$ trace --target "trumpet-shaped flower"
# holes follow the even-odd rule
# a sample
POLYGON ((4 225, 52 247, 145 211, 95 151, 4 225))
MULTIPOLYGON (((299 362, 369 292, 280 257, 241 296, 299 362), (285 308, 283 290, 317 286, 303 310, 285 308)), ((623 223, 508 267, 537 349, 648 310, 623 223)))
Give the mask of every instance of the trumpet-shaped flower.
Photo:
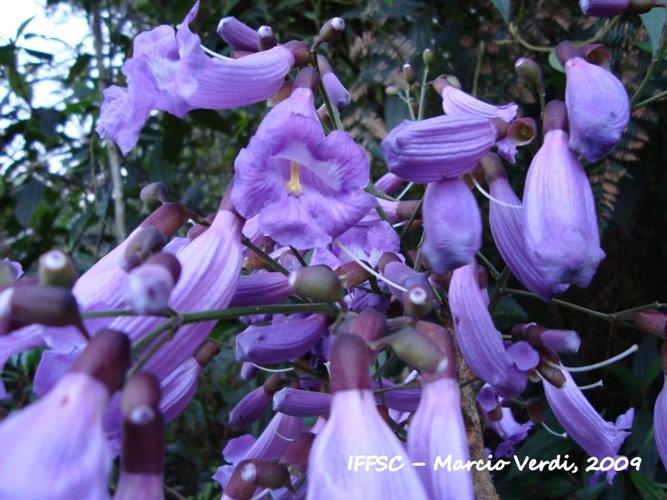
POLYGON ((260 226, 263 232, 282 245, 290 245, 300 249, 323 247, 352 226, 375 206, 375 200, 368 194, 359 191, 369 183, 369 162, 362 148, 345 132, 334 131, 325 137, 315 109, 313 87, 318 75, 309 69, 303 69, 297 78, 291 96, 273 108, 265 118, 248 146, 240 152, 235 162, 235 184, 232 197, 235 206, 242 216, 249 218, 259 213, 260 226))
POLYGON ((181 118, 192 109, 226 109, 252 104, 268 98, 280 88, 287 73, 294 65, 295 59, 290 49, 281 46, 236 60, 210 57, 202 50, 200 37, 190 31, 189 24, 195 19, 199 5, 198 1, 186 17, 176 33, 170 26, 163 25, 137 36, 133 46, 133 57, 126 61, 121 71, 127 76, 128 88, 113 86, 104 91, 105 98, 96 130, 103 137, 107 135, 118 144, 123 154, 127 154, 135 145, 141 130, 152 110, 165 110, 181 118))

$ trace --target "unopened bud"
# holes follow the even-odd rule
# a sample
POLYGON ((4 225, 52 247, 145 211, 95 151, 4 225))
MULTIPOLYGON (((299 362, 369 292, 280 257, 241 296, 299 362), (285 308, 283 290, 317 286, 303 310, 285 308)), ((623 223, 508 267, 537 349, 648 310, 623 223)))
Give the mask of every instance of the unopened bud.
POLYGON ((167 196, 168 192, 167 188, 163 183, 159 182, 154 182, 143 187, 140 193, 140 197, 143 202, 149 205, 157 205, 162 204, 167 202, 167 196))
POLYGON ((496 141, 500 141, 506 137, 510 127, 509 124, 500 118, 492 118, 490 121, 493 126, 496 130, 496 141))
POLYGON ((602 44, 588 44, 580 47, 580 49, 588 62, 607 69, 610 69, 611 60, 612 56, 608 49, 602 44))
POLYGON ((245 481, 242 476, 242 471, 244 470, 245 466, 256 461, 257 460, 242 460, 237 464, 232 473, 223 494, 223 499, 228 500, 249 500, 254 497, 254 493, 257 488, 255 484, 245 481))
POLYGON ((267 26, 262 26, 257 30, 258 36, 258 50, 263 51, 268 50, 275 47, 277 45, 276 38, 273 31, 271 27, 267 26))
POLYGON ((385 88, 385 91, 387 95, 392 96, 398 96, 400 93, 400 88, 394 85, 390 85, 385 88))
POLYGON ((434 60, 434 56, 433 52, 430 48, 426 48, 428 49, 425 49, 422 55, 424 63, 426 66, 430 66, 433 64, 434 60))
POLYGON ((268 488, 277 490, 284 487, 291 490, 290 474, 284 465, 269 462, 261 460, 255 460, 243 466, 241 470, 241 476, 244 481, 264 488, 268 488))
POLYGON ((541 87, 542 85, 541 78, 542 74, 540 65, 534 60, 530 58, 519 58, 515 63, 515 71, 520 77, 529 83, 537 87, 541 87))
POLYGON ((527 404, 526 409, 529 417, 532 422, 540 426, 546 420, 546 416, 541 404, 537 401, 527 404))
POLYGON ((64 252, 60 250, 52 250, 42 255, 39 259, 38 273, 40 285, 60 286, 68 288, 72 288, 78 277, 77 271, 70 257, 64 252))
POLYGON ((527 117, 529 118, 521 118, 514 120, 507 133, 507 137, 515 146, 522 146, 530 144, 536 136, 537 131, 537 127, 534 119, 527 117))
POLYGON ((661 312, 656 310, 649 310, 631 315, 624 318, 633 322, 637 327, 646 332, 663 339, 667 339, 667 314, 661 312))
POLYGON ((405 312, 410 316, 416 319, 421 319, 427 316, 431 311, 433 307, 433 295, 429 286, 422 284, 416 284, 409 288, 403 296, 403 303, 405 312))
POLYGON ((218 343, 211 340, 205 340, 197 349, 193 355, 194 358, 199 365, 203 367, 207 366, 213 359, 221 351, 221 347, 218 343))
POLYGON ((499 404, 492 410, 487 412, 487 417, 490 421, 495 422, 502 420, 503 416, 502 406, 499 404))
POLYGON ((342 34, 345 28, 345 23, 343 19, 339 17, 334 17, 326 22, 322 27, 319 33, 319 37, 322 42, 331 43, 337 40, 342 34))
POLYGON ((349 288, 360 285, 366 282, 370 278, 371 274, 357 262, 351 261, 340 266, 335 271, 339 278, 343 287, 345 288, 349 288))
POLYGON ((343 294, 340 281, 334 271, 326 265, 317 265, 299 269, 290 274, 289 279, 289 284, 295 291, 298 294, 316 301, 331 302, 342 302, 343 298, 343 294))
POLYGON ((74 362, 68 372, 81 372, 90 375, 105 385, 112 394, 122 387, 126 372, 130 366, 130 339, 123 333, 115 330, 103 329, 98 332, 90 341, 84 350, 74 362))
POLYGON ((290 50, 294 56, 295 60, 294 67, 300 68, 308 65, 311 59, 310 47, 306 43, 299 41, 294 40, 280 45, 290 50))
POLYGON ((394 352, 398 356, 406 363, 422 372, 439 373, 446 371, 456 374, 456 367, 450 364, 448 358, 435 343, 415 329, 409 328, 405 328, 388 337, 382 339, 371 344, 374 348, 389 346, 394 352))
POLYGON ((128 242, 123 258, 119 264, 127 273, 144 262, 153 254, 161 250, 167 242, 165 236, 156 226, 148 226, 138 233, 128 242))
POLYGON ((413 85, 417 80, 416 74, 412 66, 408 63, 405 63, 402 68, 403 76, 408 85, 413 85))
POLYGON ((181 266, 177 258, 169 253, 164 252, 155 255, 150 258, 142 265, 132 270, 128 275, 126 301, 134 311, 140 314, 153 314, 162 312, 168 307, 171 293, 180 276, 181 266))
POLYGON ((311 68, 307 67, 300 70, 297 76, 294 81, 293 90, 300 88, 308 88, 314 92, 317 88, 319 81, 319 73, 311 68))

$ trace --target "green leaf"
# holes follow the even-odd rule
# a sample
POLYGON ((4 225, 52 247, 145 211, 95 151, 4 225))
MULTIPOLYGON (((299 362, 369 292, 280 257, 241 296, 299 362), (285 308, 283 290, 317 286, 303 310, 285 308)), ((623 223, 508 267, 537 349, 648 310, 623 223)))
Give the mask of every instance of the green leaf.
POLYGON ((557 71, 564 74, 564 70, 557 57, 556 54, 555 50, 553 50, 549 53, 548 60, 548 61, 551 67, 557 71))
POLYGON ((24 49, 28 54, 32 56, 50 63, 53 59, 53 54, 48 53, 41 51, 30 49, 24 48, 24 49))
POLYGON ((525 310, 514 298, 506 297, 502 297, 498 303, 492 315, 494 322, 499 330, 504 330, 512 327, 513 325, 529 321, 529 315, 525 310))
POLYGON ((494 5, 498 10, 507 24, 509 23, 510 11, 510 0, 491 0, 494 5))
POLYGON ((7 44, 9 45, 0 46, 0 64, 9 67, 14 67, 15 63, 15 52, 16 48, 14 44, 7 44))
POLYGON ((36 16, 36 15, 27 19, 21 24, 17 30, 16 34, 16 38, 18 38, 23 32, 27 26, 36 16))
POLYGON ((75 63, 70 67, 69 73, 65 81, 65 85, 69 86, 74 80, 83 70, 87 68, 89 63, 92 58, 91 54, 81 54, 77 56, 75 63))
POLYGON ((27 83, 23 74, 18 72, 15 67, 11 66, 7 69, 9 69, 9 81, 11 89, 20 97, 24 99, 28 104, 30 104, 32 96, 31 88, 27 83))
POLYGON ((639 492, 644 500, 663 500, 667 499, 667 496, 663 490, 652 480, 640 473, 630 469, 630 477, 632 482, 639 492))
POLYGON ((649 12, 639 15, 649 35, 651 41, 652 51, 654 55, 656 54, 660 44, 660 40, 663 28, 667 19, 667 12, 663 9, 654 9, 649 12))
POLYGON ((44 184, 33 178, 23 186, 22 186, 18 194, 18 198, 15 209, 15 214, 20 223, 25 227, 29 226, 33 216, 44 198, 44 184))

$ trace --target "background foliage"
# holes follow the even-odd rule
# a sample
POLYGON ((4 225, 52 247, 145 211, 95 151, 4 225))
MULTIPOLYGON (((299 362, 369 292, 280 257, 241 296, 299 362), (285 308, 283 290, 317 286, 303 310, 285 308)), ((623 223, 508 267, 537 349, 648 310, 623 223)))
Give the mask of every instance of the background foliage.
MULTIPOLYGON (((112 84, 124 85, 120 65, 131 54, 132 37, 159 24, 178 25, 192 5, 182 0, 90 0, 48 1, 51 10, 65 4, 87 16, 94 44, 74 46, 71 59, 56 64, 54 54, 25 49, 26 40, 38 36, 27 23, 0 50, 0 110, 3 129, 0 138, 0 257, 11 257, 31 273, 38 255, 56 246, 71 253, 81 272, 107 252, 150 211, 137 197, 142 186, 158 180, 168 185, 171 197, 206 215, 214 209, 232 174, 234 157, 248 142, 266 111, 264 104, 228 111, 193 110, 182 121, 166 113, 153 114, 136 147, 126 158, 99 139, 93 131, 101 103, 101 90, 112 84), (62 101, 50 108, 33 106, 35 86, 44 79, 56 80, 62 90, 62 101), (122 197, 114 194, 113 168, 122 178, 122 197)), ((518 57, 532 56, 542 64, 548 99, 563 98, 565 76, 550 65, 548 52, 530 50, 513 38, 508 21, 512 21, 521 37, 532 46, 553 47, 565 39, 586 40, 608 22, 584 17, 575 1, 495 1, 339 0, 284 0, 247 2, 203 0, 192 29, 201 35, 204 45, 225 55, 230 50, 214 32, 220 17, 233 15, 254 28, 269 24, 282 42, 297 38, 310 42, 327 19, 340 15, 348 24, 342 39, 322 49, 353 96, 353 105, 342 114, 343 124, 369 152, 376 177, 386 170, 378 145, 386 133, 408 116, 405 104, 383 92, 387 85, 402 85, 401 66, 412 62, 419 76, 423 70, 421 51, 430 46, 436 54, 431 76, 456 74, 466 90, 491 103, 518 102, 524 116, 539 116, 535 93, 516 77, 512 66, 518 57)), ((588 290, 570 290, 563 299, 606 313, 658 300, 667 303, 667 238, 667 195, 665 105, 660 102, 636 112, 619 146, 611 156, 588 169, 596 196, 606 257, 588 290)), ((595 362, 640 342, 641 350, 627 362, 588 374, 589 382, 602 378, 606 387, 586 394, 608 421, 632 406, 638 408, 633 433, 621 451, 644 459, 640 473, 619 473, 612 488, 601 482, 591 490, 584 474, 505 472, 496 475, 496 483, 502 498, 608 498, 665 496, 661 485, 667 478, 652 439, 652 405, 662 384, 657 339, 549 304, 519 298, 505 300, 495 316, 503 329, 529 317, 549 326, 577 330, 583 339, 581 353, 568 364, 595 362)), ((223 352, 204 373, 198 394, 183 415, 170 426, 166 483, 175 497, 218 498, 220 489, 209 477, 221 463, 220 451, 227 439, 238 434, 226 424, 229 410, 256 385, 241 381, 232 354, 223 352)), ((612 68, 632 95, 642 79, 651 56, 651 41, 639 18, 624 17, 602 39, 614 56, 612 68)), ((519 455, 546 459, 566 453, 583 468, 586 458, 574 443, 538 430, 518 450, 519 455)), ((0 407, 0 412, 30 401, 30 380, 40 352, 31 352, 16 357, 3 377, 21 396, 0 407)), ((520 193, 532 151, 526 150, 509 172, 516 191, 520 193)), ((438 95, 428 92, 426 117, 442 113, 438 95)), ((489 237, 482 252, 498 267, 502 262, 489 237)), ((648 94, 667 88, 664 64, 648 94)))

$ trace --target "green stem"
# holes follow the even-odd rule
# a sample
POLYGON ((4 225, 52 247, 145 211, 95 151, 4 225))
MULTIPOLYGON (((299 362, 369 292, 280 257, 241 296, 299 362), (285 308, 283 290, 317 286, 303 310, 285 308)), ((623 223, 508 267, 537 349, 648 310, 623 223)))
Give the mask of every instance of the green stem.
POLYGON ((494 288, 494 290, 490 299, 488 309, 491 314, 492 314, 499 302, 502 297, 502 292, 505 288, 506 283, 511 274, 511 270, 506 266, 502 273, 498 278, 494 288))
POLYGON ((617 319, 628 315, 653 309, 657 309, 661 307, 661 304, 656 301, 652 303, 618 312, 609 314, 610 317, 617 319))
POLYGON ((308 267, 308 265, 305 261, 301 255, 294 247, 290 246, 289 247, 290 249, 301 265, 303 267, 308 267))
POLYGON ((419 107, 417 121, 422 121, 424 118, 424 104, 427 85, 426 83, 427 81, 429 70, 428 66, 426 66, 423 74, 422 83, 420 91, 419 102, 419 107))
POLYGON ((422 207, 424 199, 424 197, 422 197, 417 207, 414 212, 409 219, 407 224, 404 227, 399 239, 402 240, 408 232, 422 207))
POLYGON ((253 244, 245 235, 242 239, 242 244, 251 250, 255 253, 275 270, 281 273, 287 277, 291 273, 280 264, 263 251, 253 244))
POLYGON ((640 85, 630 100, 630 105, 632 106, 639 100, 646 89, 653 79, 655 73, 664 57, 667 50, 667 22, 662 31, 659 49, 657 50, 652 59, 646 74, 640 85))
MULTIPOLYGON (((81 312, 82 319, 93 319, 107 317, 137 316, 139 315, 133 311, 129 310, 109 310, 105 311, 81 312)), ((150 316, 166 317, 170 317, 168 313, 155 313, 150 316)))
POLYGON ((410 116, 412 121, 417 121, 414 112, 413 108, 411 104, 411 98, 409 89, 405 91, 405 96, 401 98, 406 104, 408 108, 410 116))
POLYGON ((484 264, 488 268, 492 275, 494 279, 499 279, 501 274, 491 263, 480 251, 477 251, 477 256, 484 264))
POLYGON ((484 42, 480 40, 478 47, 476 64, 473 77, 473 82, 471 95, 476 98, 477 93, 478 81, 481 69, 482 60, 484 53, 484 42))
POLYGON ((632 106, 631 111, 633 112, 661 99, 665 97, 667 97, 667 90, 666 90, 654 96, 632 106))
POLYGON ((391 391, 403 389, 410 389, 421 390, 421 387, 419 386, 410 385, 410 383, 406 384, 399 384, 394 386, 378 389, 373 391, 374 394, 380 394, 391 391))
POLYGON ((394 355, 394 356, 390 358, 381 365, 372 375, 372 380, 376 380, 381 377, 382 373, 383 373, 389 368, 397 364, 400 358, 394 355))

